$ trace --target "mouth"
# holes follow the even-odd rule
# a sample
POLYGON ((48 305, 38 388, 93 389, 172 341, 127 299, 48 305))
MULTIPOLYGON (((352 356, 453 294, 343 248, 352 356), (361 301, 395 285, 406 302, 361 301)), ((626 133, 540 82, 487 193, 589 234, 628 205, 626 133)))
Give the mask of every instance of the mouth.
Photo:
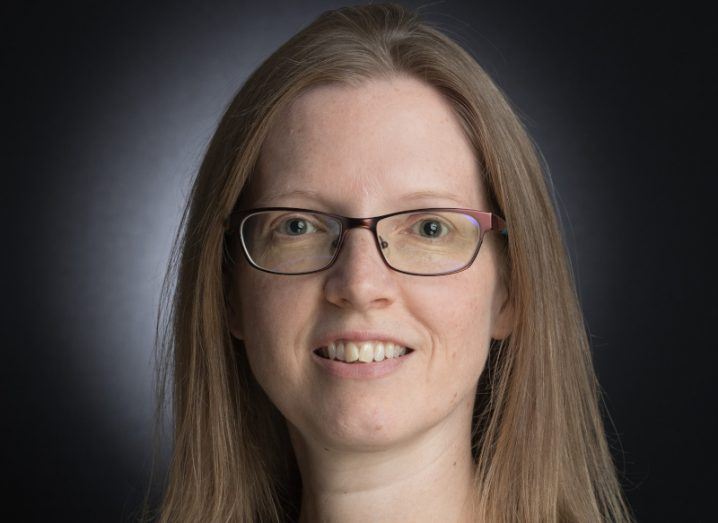
POLYGON ((331 342, 328 346, 315 348, 313 352, 318 356, 324 359, 336 361, 349 364, 367 364, 392 359, 399 359, 412 352, 414 349, 389 342, 373 342, 369 341, 355 342, 347 341, 331 342))

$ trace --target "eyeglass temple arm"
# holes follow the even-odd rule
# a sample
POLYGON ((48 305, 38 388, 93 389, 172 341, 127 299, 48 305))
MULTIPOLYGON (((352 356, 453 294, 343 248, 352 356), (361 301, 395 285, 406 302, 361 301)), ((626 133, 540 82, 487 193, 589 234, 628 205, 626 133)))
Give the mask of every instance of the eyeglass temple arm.
POLYGON ((497 215, 492 213, 491 216, 491 230, 495 230, 504 236, 508 236, 508 228, 506 223, 504 219, 497 215))

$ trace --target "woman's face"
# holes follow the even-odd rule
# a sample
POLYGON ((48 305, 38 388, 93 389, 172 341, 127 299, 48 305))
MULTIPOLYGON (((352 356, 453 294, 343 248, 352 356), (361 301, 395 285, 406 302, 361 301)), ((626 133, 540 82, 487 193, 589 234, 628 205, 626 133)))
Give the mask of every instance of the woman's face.
MULTIPOLYGON (((501 339, 509 334, 509 308, 502 309, 507 294, 499 282, 494 232, 488 233, 472 266, 461 273, 431 277, 407 275, 392 270, 384 264, 370 230, 360 228, 349 231, 338 259, 330 269, 311 274, 286 276, 267 273, 252 268, 238 252, 230 315, 233 335, 243 340, 252 372, 271 400, 308 443, 337 449, 380 448, 405 442, 450 419, 470 417, 477 381, 484 367, 491 338, 501 339), (313 351, 327 334, 346 330, 373 330, 397 338, 413 349, 392 372, 379 378, 339 378, 320 365, 313 351)), ((276 121, 261 151, 258 175, 242 196, 242 207, 281 206, 309 208, 360 218, 425 207, 463 207, 487 211, 487 200, 483 190, 475 156, 447 102, 430 87, 414 79, 401 77, 390 80, 374 80, 358 88, 336 85, 316 87, 300 96, 276 121), (437 196, 406 197, 415 192, 437 192, 437 196), (309 193, 280 196, 297 190, 309 193)))

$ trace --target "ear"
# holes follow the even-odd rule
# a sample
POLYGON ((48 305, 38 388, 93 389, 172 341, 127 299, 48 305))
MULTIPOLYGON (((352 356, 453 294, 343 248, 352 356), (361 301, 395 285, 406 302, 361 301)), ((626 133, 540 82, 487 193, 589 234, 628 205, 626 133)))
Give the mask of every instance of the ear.
POLYGON ((228 322, 230 327, 230 331, 233 336, 239 340, 243 340, 244 338, 243 329, 241 323, 241 319, 240 308, 236 305, 234 293, 230 291, 229 299, 227 301, 227 310, 228 322))
POLYGON ((514 331, 515 312, 513 304, 507 291, 505 286, 501 285, 501 289, 497 291, 498 296, 495 303, 494 318, 492 327, 491 338, 497 340, 501 340, 506 338, 514 331))

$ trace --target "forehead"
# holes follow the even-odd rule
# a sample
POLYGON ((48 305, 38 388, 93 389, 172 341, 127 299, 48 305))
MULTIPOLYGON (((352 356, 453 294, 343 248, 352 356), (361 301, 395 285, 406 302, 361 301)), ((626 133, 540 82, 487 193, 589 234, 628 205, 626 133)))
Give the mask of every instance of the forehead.
POLYGON ((260 152, 258 175, 248 193, 252 204, 258 206, 298 206, 321 207, 355 216, 393 212, 401 207, 432 206, 482 208, 485 201, 482 193, 476 156, 448 102, 429 85, 408 77, 398 77, 391 79, 371 80, 358 87, 334 84, 315 87, 301 94, 276 117, 260 152), (431 196, 433 192, 455 195, 453 199, 431 196), (409 193, 426 193, 409 201, 404 198, 409 193), (299 191, 308 193, 303 195, 284 196, 299 191))

